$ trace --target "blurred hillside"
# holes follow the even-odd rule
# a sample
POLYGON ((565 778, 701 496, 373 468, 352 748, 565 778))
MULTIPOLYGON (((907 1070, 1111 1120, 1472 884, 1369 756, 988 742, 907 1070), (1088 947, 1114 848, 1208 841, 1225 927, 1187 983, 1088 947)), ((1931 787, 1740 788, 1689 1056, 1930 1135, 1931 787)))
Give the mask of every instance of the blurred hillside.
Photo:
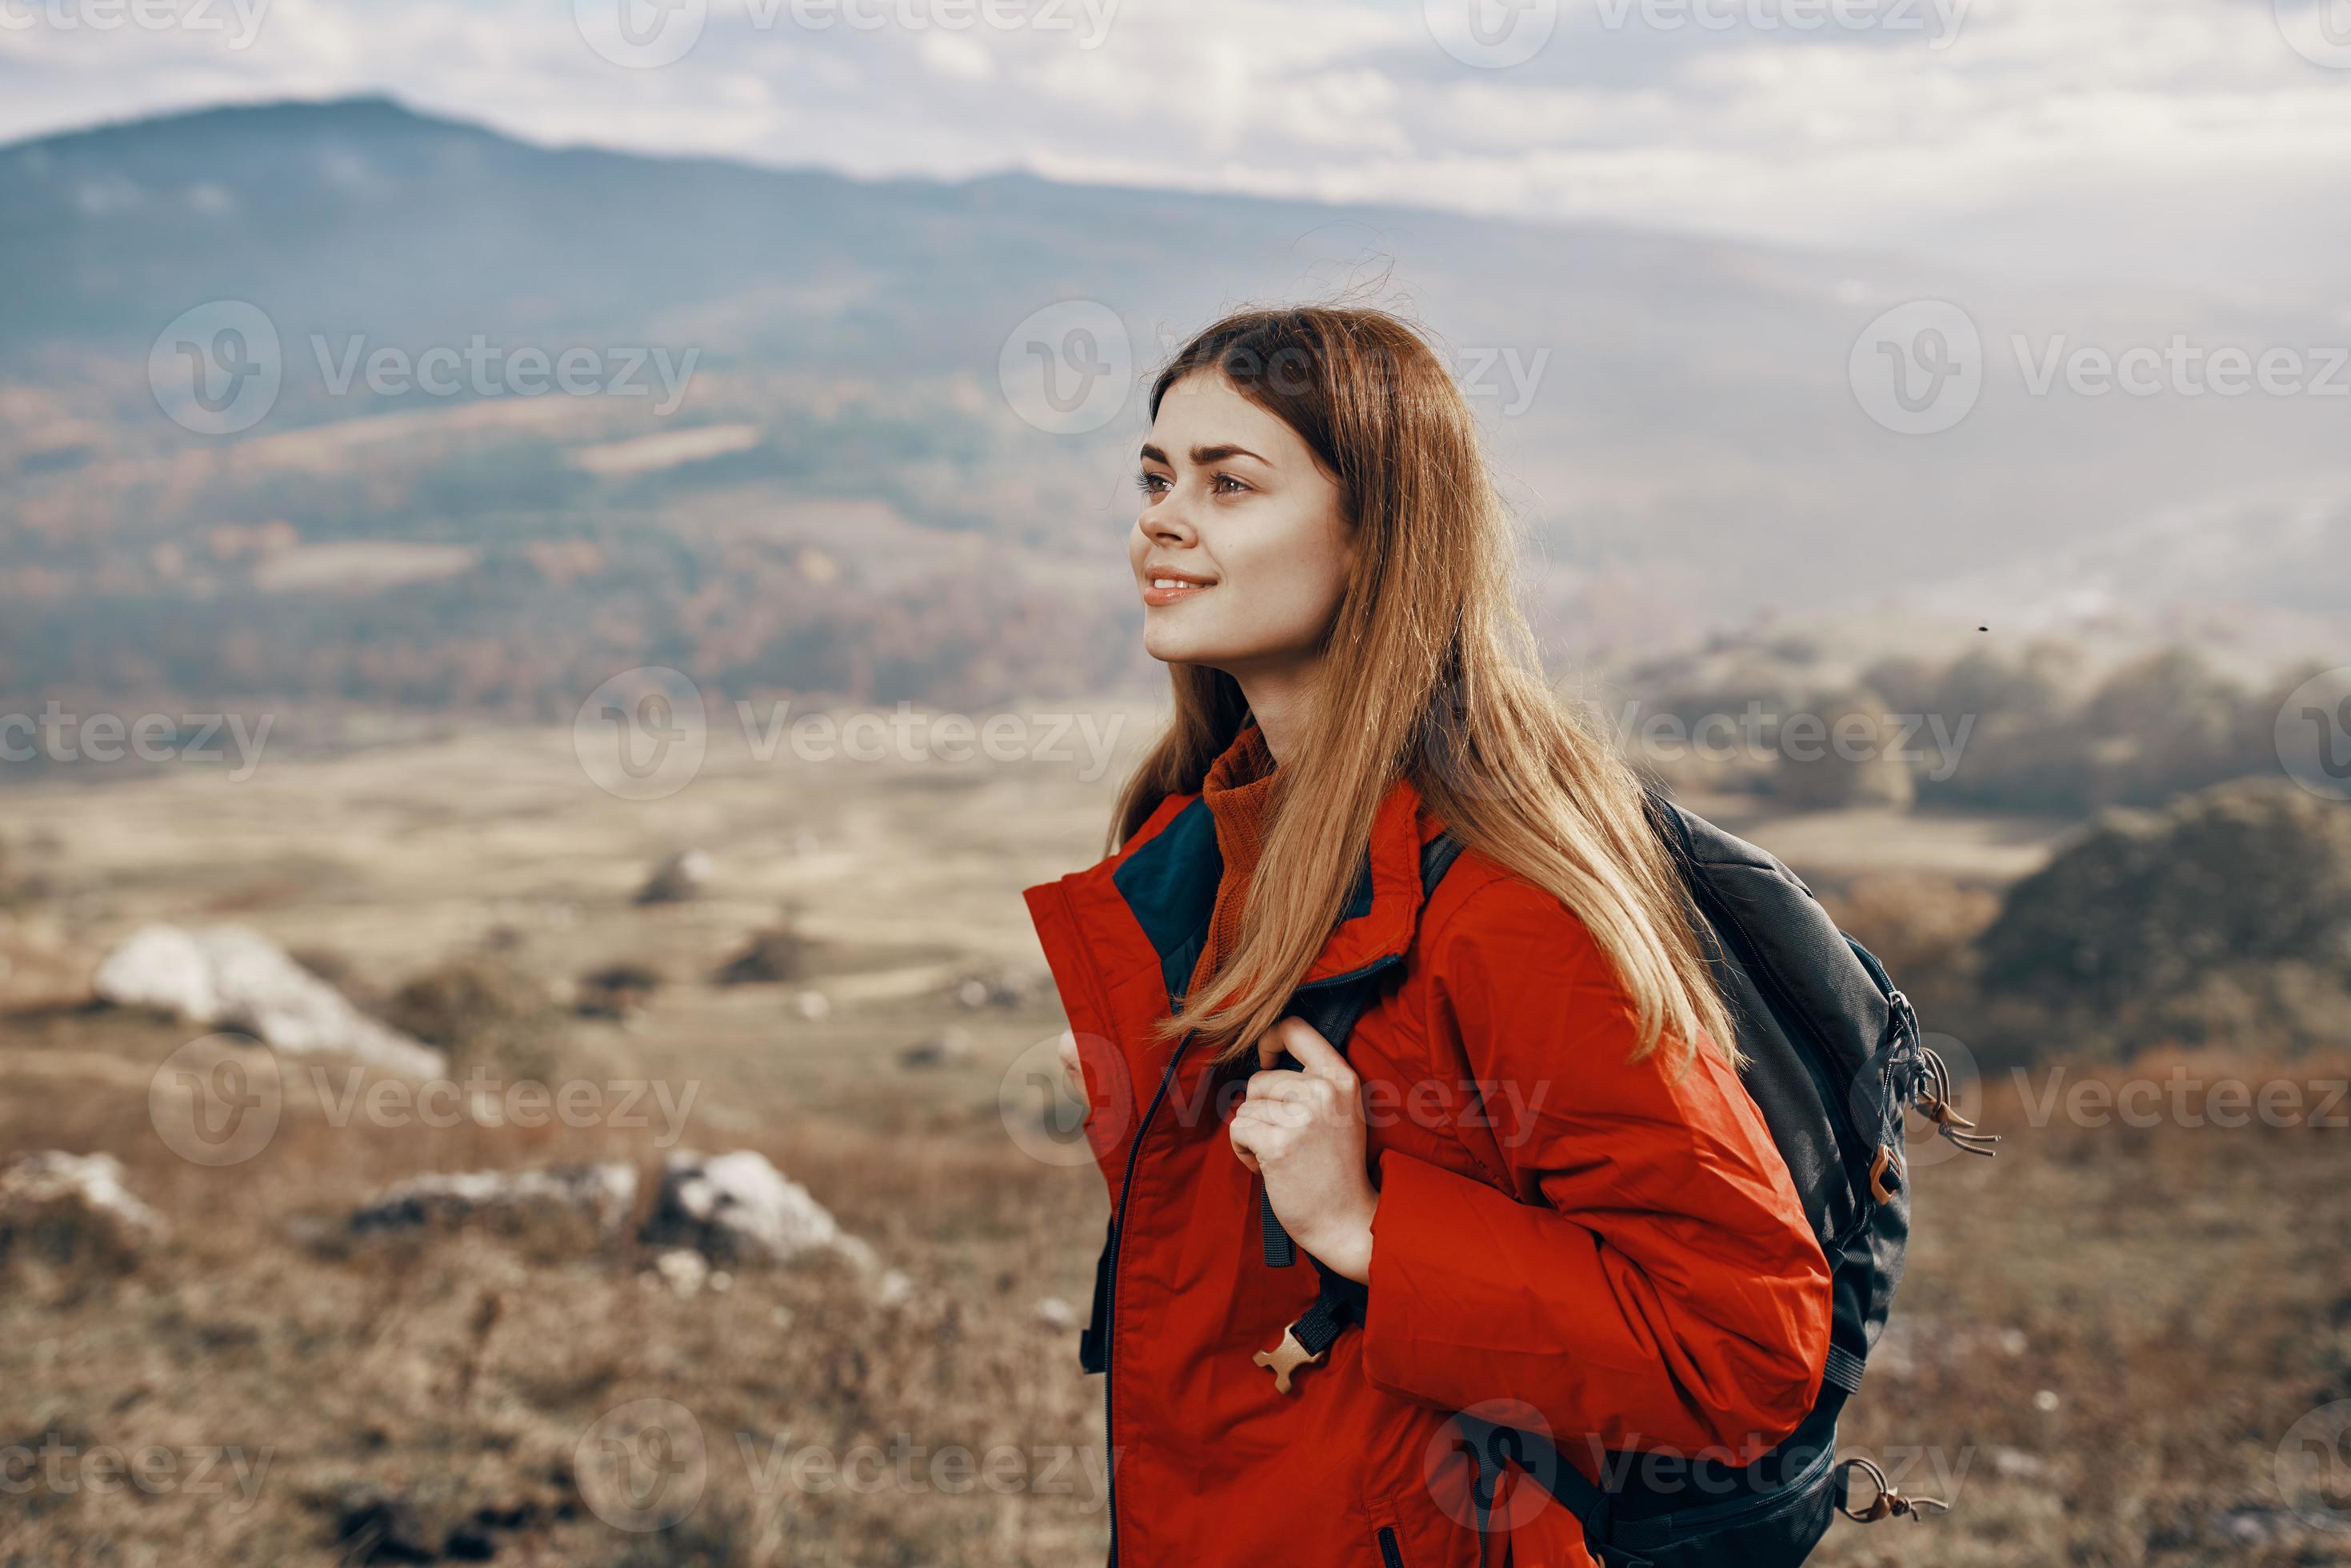
POLYGON ((1252 298, 1351 296, 1405 308, 1439 332, 1490 430, 1533 553, 1537 618, 1561 653, 1600 661, 1698 644, 1711 628, 1794 621, 1864 651, 1946 658, 1975 635, 2071 634, 2126 656, 2188 638, 2255 675, 2343 635, 2346 517, 2337 417, 2325 399, 2029 398, 2004 344, 2011 334, 2102 342, 2323 343, 2341 323, 2251 315, 2223 300, 2118 289, 2090 298, 2024 291, 1925 265, 1584 227, 1546 228, 1410 211, 1052 184, 1026 177, 895 183, 541 147, 370 99, 212 110, 0 149, 0 689, 77 701, 262 701, 558 716, 617 669, 672 664, 716 690, 967 704, 1115 689, 1142 674, 1118 559, 1139 396, 1089 433, 1050 435, 1016 413, 998 367, 1016 328, 1056 301, 1096 300, 1118 318, 1132 380, 1217 308, 1252 298), (1896 302, 1963 299, 1991 348, 1983 403, 1959 428, 1924 441, 1881 430, 1855 403, 1845 358, 1862 325, 1896 302), (278 338, 282 386, 265 418, 235 434, 198 435, 164 416, 149 375, 150 350, 182 313, 224 300, 258 307, 278 338), (649 367, 650 397, 379 392, 349 372, 375 352, 464 351, 662 355, 692 371, 669 413, 649 367))

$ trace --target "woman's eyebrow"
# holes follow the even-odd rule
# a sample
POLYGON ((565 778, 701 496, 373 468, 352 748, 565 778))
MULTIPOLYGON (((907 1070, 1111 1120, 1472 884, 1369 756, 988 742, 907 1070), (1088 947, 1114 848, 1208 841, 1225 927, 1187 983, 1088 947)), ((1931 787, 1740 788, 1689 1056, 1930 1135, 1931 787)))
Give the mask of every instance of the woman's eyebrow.
MULTIPOLYGON (((1205 466, 1237 456, 1251 458, 1270 467, 1270 464, 1258 454, 1235 444, 1227 444, 1213 445, 1196 445, 1190 451, 1190 459, 1195 465, 1205 466)), ((1142 460, 1172 466, 1164 450, 1149 442, 1140 447, 1139 455, 1142 460)))

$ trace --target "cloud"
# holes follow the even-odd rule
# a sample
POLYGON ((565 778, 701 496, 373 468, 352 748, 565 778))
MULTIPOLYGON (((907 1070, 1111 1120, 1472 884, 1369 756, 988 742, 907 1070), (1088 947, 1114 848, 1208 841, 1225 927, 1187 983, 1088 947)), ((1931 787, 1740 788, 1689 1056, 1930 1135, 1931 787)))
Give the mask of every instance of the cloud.
POLYGON ((958 176, 1012 167, 1068 178, 1419 204, 1545 219, 1597 219, 1756 236, 1793 244, 1929 252, 1977 266, 2092 276, 2126 265, 2195 281, 2315 286, 2344 235, 2351 166, 2350 78, 2298 56, 2262 0, 1563 0, 1548 41, 1523 63, 1489 70, 1447 52, 1409 0, 721 0, 684 58, 657 69, 625 69, 588 47, 569 5, 534 0, 275 0, 247 48, 186 29, 59 28, 23 0, 0 0, 1 137, 208 103, 379 90, 532 139, 831 166, 852 173, 958 176))

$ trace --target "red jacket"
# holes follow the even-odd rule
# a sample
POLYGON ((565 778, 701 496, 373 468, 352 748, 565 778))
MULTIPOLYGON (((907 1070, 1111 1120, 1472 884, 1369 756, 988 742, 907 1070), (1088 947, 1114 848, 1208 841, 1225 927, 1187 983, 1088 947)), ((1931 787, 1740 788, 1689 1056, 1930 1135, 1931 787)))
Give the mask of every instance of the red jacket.
MULTIPOLYGON (((1224 1128, 1255 1061, 1212 1075, 1207 1048, 1149 1039, 1196 957, 1220 870, 1210 813, 1196 795, 1170 796, 1117 855, 1024 893, 1086 1068, 1092 1148, 1108 1182, 1114 1220, 1107 1406, 1113 1563, 1124 1568, 1471 1567, 1479 1554, 1449 1413, 1499 1399, 1532 1406, 1569 1459, 1592 1474, 1595 1444, 1750 1462, 1793 1429, 1818 1395, 1831 1313, 1828 1269, 1767 1131, 1736 1074, 1708 1051, 1679 1078, 1656 1056, 1634 1063, 1631 1004, 1586 928, 1562 903, 1475 852, 1465 852, 1423 907, 1418 851, 1439 829, 1402 780, 1382 803, 1368 846, 1366 875, 1307 977, 1309 984, 1402 959, 1402 980, 1360 1019, 1346 1051, 1364 1092, 1371 1169, 1379 1189, 1366 1315, 1283 1396, 1251 1355, 1272 1346, 1317 1294, 1313 1267, 1269 1268, 1259 1247, 1259 1183, 1235 1157, 1224 1128)), ((1572 1515, 1515 1477, 1498 1498, 1492 1564, 1557 1568, 1591 1563, 1572 1515)))

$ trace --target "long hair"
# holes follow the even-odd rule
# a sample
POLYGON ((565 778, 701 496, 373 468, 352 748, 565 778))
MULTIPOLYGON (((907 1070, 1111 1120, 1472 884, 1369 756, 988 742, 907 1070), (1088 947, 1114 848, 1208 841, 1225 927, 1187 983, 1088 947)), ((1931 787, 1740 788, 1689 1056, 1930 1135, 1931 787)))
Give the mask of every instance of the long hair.
MULTIPOLYGON (((1157 374, 1149 401, 1154 419, 1169 390, 1193 373, 1216 374, 1297 432, 1337 485, 1355 557, 1324 646, 1323 671, 1307 729, 1277 770, 1270 821, 1233 949, 1217 975, 1158 1025, 1162 1039, 1196 1030, 1223 1061, 1243 1056, 1277 1019, 1341 916, 1380 804, 1396 778, 1407 778, 1456 839, 1560 899, 1585 925, 1631 996, 1638 1029, 1637 1060, 1665 1047, 1670 1066, 1683 1071, 1704 1041, 1735 1066, 1740 1059, 1725 1004, 1688 924, 1679 876, 1646 817, 1641 785, 1582 707, 1562 702, 1545 684, 1516 598, 1514 531, 1493 483, 1473 413, 1439 359, 1410 326, 1385 312, 1357 308, 1307 307, 1235 313, 1202 331, 1157 374), (1282 809, 1292 799, 1314 802, 1311 811, 1282 809)), ((1247 701, 1234 678, 1207 665, 1171 663, 1174 721, 1123 785, 1108 839, 1115 851, 1169 793, 1192 792, 1248 719, 1247 701)))

